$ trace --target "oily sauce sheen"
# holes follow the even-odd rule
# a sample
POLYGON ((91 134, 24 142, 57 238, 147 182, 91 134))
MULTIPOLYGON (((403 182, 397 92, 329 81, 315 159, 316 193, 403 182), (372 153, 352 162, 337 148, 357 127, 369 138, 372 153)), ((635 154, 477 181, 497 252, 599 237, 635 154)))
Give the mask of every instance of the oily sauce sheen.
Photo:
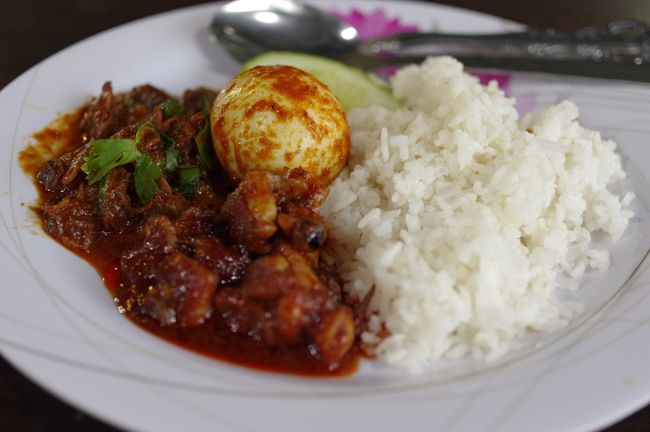
MULTIPOLYGON (((121 312, 141 328, 181 347, 221 360, 261 370, 312 376, 344 376, 356 371, 360 349, 349 341, 349 326, 353 325, 353 308, 344 304, 332 268, 310 267, 307 263, 315 263, 310 247, 320 248, 325 237, 317 228, 320 216, 314 212, 317 191, 299 186, 304 173, 298 172, 282 177, 261 173, 245 178, 239 188, 229 183, 227 174, 219 170, 208 172, 203 166, 191 198, 177 196, 177 174, 166 174, 158 182, 159 192, 149 203, 141 203, 134 197, 133 186, 111 186, 111 178, 132 183, 134 169, 127 164, 108 180, 108 191, 101 191, 97 185, 88 185, 82 172, 75 174, 74 160, 92 140, 117 136, 131 139, 135 134, 137 125, 149 120, 176 141, 181 166, 200 166, 193 149, 193 139, 203 120, 199 100, 213 98, 217 93, 203 89, 186 92, 182 103, 186 113, 181 119, 165 118, 157 111, 167 96, 150 86, 141 86, 125 94, 114 94, 108 82, 98 99, 74 112, 59 117, 52 124, 33 135, 33 143, 19 154, 22 169, 35 179, 40 198, 33 208, 41 218, 43 230, 64 246, 85 260, 97 270, 121 312), (241 216, 251 226, 237 227, 228 214, 238 212, 247 199, 259 199, 265 190, 276 208, 277 226, 263 220, 264 212, 241 216), (220 286, 215 290, 191 292, 193 298, 180 299, 171 281, 187 284, 189 291, 201 274, 220 286), (307 280, 323 292, 318 295, 284 287, 258 285, 268 270, 270 279, 287 279, 287 286, 307 280), (93 199, 106 199, 103 194, 111 197, 112 209, 117 201, 127 203, 127 209, 118 209, 107 222, 107 214, 97 213, 93 199), (184 271, 173 272, 178 263, 197 269, 196 275, 189 278, 184 271), (163 253, 151 246, 166 235, 170 238, 163 253), (164 293, 150 297, 151 282, 164 293), (61 219, 59 213, 66 210, 76 222, 61 219), (219 253, 204 250, 205 244, 215 244, 219 253), (215 214, 222 225, 206 226, 206 221, 215 221, 215 214), (298 324, 285 317, 295 315, 303 321, 298 324), (138 279, 143 272, 151 272, 150 279, 138 279), (342 342, 347 344, 345 352, 336 352, 342 342), (145 262, 169 263, 167 267, 156 266, 145 262), (210 267, 211 260, 225 257, 222 261, 210 267), (84 232, 93 240, 78 240, 84 232), (252 187, 256 194, 245 195, 252 187), (251 240, 251 231, 259 237, 251 240)), ((138 146, 141 152, 148 151, 155 162, 160 144, 154 132, 142 134, 147 141, 138 146)))
POLYGON ((330 184, 347 163, 350 149, 349 128, 346 117, 337 99, 329 90, 327 86, 308 73, 296 68, 278 65, 254 67, 237 75, 217 98, 211 112, 213 135, 218 138, 215 142, 216 154, 225 170, 234 178, 239 178, 251 168, 279 172, 288 167, 301 167, 310 173, 314 179, 322 184, 330 184))

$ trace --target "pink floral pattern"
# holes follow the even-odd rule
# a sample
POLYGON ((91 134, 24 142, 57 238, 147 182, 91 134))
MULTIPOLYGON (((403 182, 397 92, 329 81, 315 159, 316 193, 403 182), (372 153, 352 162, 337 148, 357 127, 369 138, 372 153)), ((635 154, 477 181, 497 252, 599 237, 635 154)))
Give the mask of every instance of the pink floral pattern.
MULTIPOLYGON (((352 9, 349 13, 344 13, 337 11, 333 11, 332 14, 341 20, 354 27, 357 31, 361 39, 368 39, 385 36, 389 36, 397 33, 414 32, 419 32, 420 30, 417 25, 403 23, 396 17, 390 17, 381 9, 377 9, 369 13, 365 13, 357 9, 352 9)), ((509 94, 511 75, 499 73, 488 73, 467 71, 479 78, 481 84, 485 85, 491 81, 496 80, 500 88, 507 94, 509 94)), ((399 68, 392 67, 383 69, 380 74, 384 76, 392 74, 399 68)))
POLYGON ((505 89, 509 88, 510 81, 512 76, 508 74, 496 73, 484 72, 478 73, 470 72, 474 75, 478 77, 481 84, 486 85, 491 81, 496 81, 500 88, 505 89))
POLYGON ((414 25, 402 24, 398 18, 389 18, 382 9, 378 9, 368 14, 366 14, 356 9, 352 9, 349 13, 345 14, 335 11, 332 13, 339 19, 354 27, 357 31, 360 38, 367 39, 385 36, 389 36, 397 33, 412 32, 419 32, 418 27, 414 25))

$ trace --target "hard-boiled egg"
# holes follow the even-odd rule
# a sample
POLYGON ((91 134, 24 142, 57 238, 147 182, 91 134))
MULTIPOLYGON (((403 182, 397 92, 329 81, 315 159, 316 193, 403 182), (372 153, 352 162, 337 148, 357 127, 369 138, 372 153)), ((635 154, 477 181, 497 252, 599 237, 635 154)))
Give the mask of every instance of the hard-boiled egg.
POLYGON ((289 168, 301 167, 312 174, 315 180, 324 185, 329 184, 346 164, 349 156, 350 141, 347 120, 337 100, 325 85, 308 73, 290 66, 258 66, 237 75, 215 100, 210 113, 213 143, 218 160, 227 173, 235 180, 240 180, 248 171, 262 170, 280 173, 289 168))

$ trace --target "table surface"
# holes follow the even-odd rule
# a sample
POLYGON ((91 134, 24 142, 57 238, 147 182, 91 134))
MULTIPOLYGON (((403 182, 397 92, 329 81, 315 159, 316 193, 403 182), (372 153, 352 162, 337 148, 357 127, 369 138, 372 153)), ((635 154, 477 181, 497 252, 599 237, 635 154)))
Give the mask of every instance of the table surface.
MULTIPOLYGON (((0 39, 2 46, 0 53, 0 88, 4 87, 28 68, 63 48, 88 36, 123 23, 156 13, 203 2, 194 0, 158 0, 154 2, 125 0, 82 0, 74 2, 67 2, 60 0, 23 0, 3 5, 3 12, 0 16, 0 39), (74 16, 74 25, 69 25, 70 15, 74 16)), ((117 430, 92 418, 67 405, 32 383, 0 357, 0 432, 11 431, 37 432, 60 431, 84 431, 106 432, 117 430)), ((547 0, 542 7, 534 7, 528 2, 517 0, 495 0, 488 2, 480 0, 448 0, 439 2, 481 11, 506 18, 539 28, 551 27, 565 29, 604 23, 618 19, 635 18, 650 22, 650 0, 579 0, 569 1, 547 0)), ((605 430, 607 432, 647 432, 650 428, 650 404, 640 411, 605 430)))

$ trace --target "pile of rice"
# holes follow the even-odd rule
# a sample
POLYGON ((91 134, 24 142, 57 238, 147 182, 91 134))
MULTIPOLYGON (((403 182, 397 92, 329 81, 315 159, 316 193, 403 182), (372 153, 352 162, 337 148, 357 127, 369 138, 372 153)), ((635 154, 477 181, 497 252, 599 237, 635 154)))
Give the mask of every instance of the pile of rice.
POLYGON ((557 275, 563 271, 575 278, 589 268, 606 270, 609 259, 608 250, 596 250, 590 243, 593 232, 607 232, 615 242, 623 233, 633 213, 629 209, 633 193, 620 198, 607 188, 625 176, 614 142, 602 139, 598 132, 585 129, 577 121, 579 112, 573 102, 561 102, 538 114, 519 119, 512 99, 507 99, 494 82, 483 88, 476 78, 463 73, 462 64, 449 57, 437 57, 401 70, 390 83, 396 96, 405 99, 405 107, 394 111, 376 107, 353 110, 349 115, 352 138, 351 162, 334 183, 322 210, 337 245, 347 292, 360 301, 374 288, 368 311, 368 326, 361 338, 383 362, 418 370, 440 359, 470 356, 476 359, 494 359, 516 346, 517 338, 531 331, 546 331, 563 326, 579 306, 559 299, 557 275))

